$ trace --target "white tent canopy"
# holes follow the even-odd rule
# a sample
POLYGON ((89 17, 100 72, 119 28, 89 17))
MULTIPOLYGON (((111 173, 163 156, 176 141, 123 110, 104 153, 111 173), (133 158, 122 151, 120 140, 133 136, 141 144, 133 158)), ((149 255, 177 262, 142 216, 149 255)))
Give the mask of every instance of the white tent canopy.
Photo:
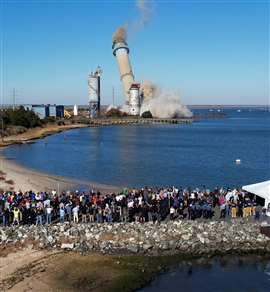
POLYGON ((243 186, 242 189, 248 192, 255 194, 255 195, 264 199, 265 199, 265 207, 268 207, 268 205, 270 202, 270 180, 269 180, 267 181, 266 181, 254 184, 243 186))

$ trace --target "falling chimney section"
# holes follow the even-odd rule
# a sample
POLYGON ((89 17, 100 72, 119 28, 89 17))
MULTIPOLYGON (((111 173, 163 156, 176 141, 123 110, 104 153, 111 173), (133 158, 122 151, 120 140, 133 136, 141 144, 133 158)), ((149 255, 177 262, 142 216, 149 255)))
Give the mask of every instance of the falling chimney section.
POLYGON ((113 44, 112 48, 113 50, 113 54, 116 58, 117 60, 120 73, 120 78, 122 82, 125 95, 126 99, 125 103, 129 106, 130 90, 131 86, 134 82, 134 76, 131 67, 129 59, 129 49, 127 43, 125 39, 125 35, 120 35, 116 33, 113 39, 113 44))

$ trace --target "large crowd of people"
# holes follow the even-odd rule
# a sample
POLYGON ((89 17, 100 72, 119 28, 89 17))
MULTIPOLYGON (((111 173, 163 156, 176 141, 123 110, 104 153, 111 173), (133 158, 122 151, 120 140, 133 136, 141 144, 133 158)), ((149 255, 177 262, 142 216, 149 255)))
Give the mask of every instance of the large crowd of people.
POLYGON ((146 187, 138 190, 129 190, 125 189, 121 192, 117 194, 113 193, 104 195, 99 192, 91 191, 88 192, 70 191, 58 193, 54 190, 50 192, 6 192, 0 193, 0 221, 4 227, 13 224, 34 224, 38 225, 69 221, 70 222, 94 223, 131 222, 150 222, 157 223, 163 220, 174 220, 178 218, 186 220, 198 220, 203 219, 208 220, 213 218, 222 220, 228 218, 235 220, 239 217, 248 220, 251 218, 258 220, 265 215, 264 210, 257 203, 256 197, 239 189, 222 189, 217 188, 211 191, 204 187, 200 189, 185 189, 173 187, 169 188, 150 188, 146 187))

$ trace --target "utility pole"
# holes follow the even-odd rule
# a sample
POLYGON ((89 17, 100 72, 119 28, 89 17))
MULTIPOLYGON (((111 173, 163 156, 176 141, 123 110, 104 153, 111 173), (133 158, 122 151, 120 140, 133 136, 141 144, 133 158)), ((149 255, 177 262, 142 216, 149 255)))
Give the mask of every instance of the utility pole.
POLYGON ((15 110, 16 98, 16 90, 17 89, 13 88, 13 112, 15 110))
POLYGON ((112 98, 113 106, 114 108, 114 103, 115 95, 114 86, 112 86, 112 98))

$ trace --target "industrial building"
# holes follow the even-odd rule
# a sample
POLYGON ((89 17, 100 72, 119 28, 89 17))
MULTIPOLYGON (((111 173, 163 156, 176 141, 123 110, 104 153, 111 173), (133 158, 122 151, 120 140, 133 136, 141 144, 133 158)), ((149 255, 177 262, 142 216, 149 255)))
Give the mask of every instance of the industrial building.
POLYGON ((24 108, 27 110, 31 110, 36 113, 39 117, 40 119, 44 119, 49 117, 62 118, 64 117, 64 107, 63 105, 59 105, 41 104, 35 104, 31 105, 24 105, 24 108))
POLYGON ((64 110, 65 112, 64 107, 64 105, 57 105, 55 106, 56 110, 56 118, 63 118, 64 116, 64 110))

